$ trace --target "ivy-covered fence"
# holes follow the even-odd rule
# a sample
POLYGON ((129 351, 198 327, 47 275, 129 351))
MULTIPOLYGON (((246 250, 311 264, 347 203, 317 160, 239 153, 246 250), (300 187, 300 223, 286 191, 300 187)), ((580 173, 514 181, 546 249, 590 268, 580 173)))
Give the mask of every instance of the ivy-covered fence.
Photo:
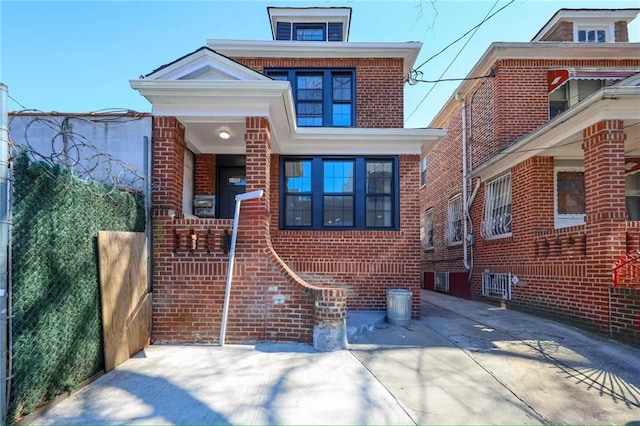
POLYGON ((13 181, 12 272, 12 362, 8 420, 15 421, 61 393, 72 389, 103 369, 103 349, 96 233, 101 230, 124 231, 144 231, 144 210, 142 196, 115 190, 113 185, 86 182, 67 169, 44 162, 32 162, 23 154, 14 163, 13 181))

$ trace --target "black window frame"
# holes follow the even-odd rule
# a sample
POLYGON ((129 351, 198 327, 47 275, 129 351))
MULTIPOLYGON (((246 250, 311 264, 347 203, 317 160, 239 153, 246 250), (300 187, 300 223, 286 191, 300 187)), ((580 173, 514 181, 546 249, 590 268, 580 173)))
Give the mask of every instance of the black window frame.
POLYGON ((275 79, 283 80, 283 78, 286 74, 286 80, 290 82, 296 110, 296 122, 299 127, 342 127, 347 128, 356 127, 356 70, 353 68, 265 68, 264 74, 275 79), (302 125, 299 123, 298 110, 299 99, 298 98, 298 88, 297 77, 300 75, 322 75, 322 125, 302 125), (338 99, 334 99, 333 84, 333 80, 334 76, 349 76, 351 80, 350 100, 338 99), (338 125, 334 124, 333 109, 334 105, 351 105, 350 125, 338 125))
POLYGON ((365 230, 380 230, 397 231, 400 227, 400 205, 399 158, 395 156, 281 156, 279 167, 279 229, 294 230, 328 230, 332 231, 365 230), (330 226, 324 224, 324 197, 332 193, 325 193, 324 180, 324 164, 328 161, 352 161, 354 165, 353 192, 353 226, 330 226), (311 161, 311 224, 307 226, 291 225, 286 222, 287 214, 286 196, 291 194, 285 187, 285 164, 289 161, 311 161), (367 162, 390 162, 392 167, 391 178, 391 190, 388 194, 391 198, 391 226, 366 226, 367 212, 367 197, 378 194, 367 193, 366 182, 367 162))

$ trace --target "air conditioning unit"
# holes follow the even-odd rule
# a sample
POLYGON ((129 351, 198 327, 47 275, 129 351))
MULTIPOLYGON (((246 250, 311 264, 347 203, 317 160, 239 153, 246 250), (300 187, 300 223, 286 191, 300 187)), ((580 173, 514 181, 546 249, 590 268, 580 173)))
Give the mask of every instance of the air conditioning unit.
POLYGON ((434 290, 448 293, 449 291, 449 273, 447 272, 437 272, 435 273, 435 277, 434 290))

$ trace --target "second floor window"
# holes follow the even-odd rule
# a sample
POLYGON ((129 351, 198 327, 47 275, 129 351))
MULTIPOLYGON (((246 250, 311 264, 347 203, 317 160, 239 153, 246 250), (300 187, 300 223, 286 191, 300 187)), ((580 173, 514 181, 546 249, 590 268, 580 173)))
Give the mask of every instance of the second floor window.
POLYGON ((294 99, 296 105, 297 121, 298 126, 305 127, 353 127, 355 122, 355 96, 354 71, 337 69, 325 70, 306 69, 302 70, 292 69, 268 69, 264 73, 274 79, 289 81, 292 87, 294 99))

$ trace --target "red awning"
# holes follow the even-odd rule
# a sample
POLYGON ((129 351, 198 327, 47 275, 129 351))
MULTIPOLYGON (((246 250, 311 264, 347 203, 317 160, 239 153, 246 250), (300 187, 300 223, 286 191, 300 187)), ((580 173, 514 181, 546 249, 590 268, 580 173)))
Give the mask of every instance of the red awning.
POLYGON ((548 93, 551 93, 570 79, 597 79, 620 80, 628 77, 637 73, 637 70, 578 70, 570 68, 564 68, 562 69, 554 69, 548 71, 548 93))

